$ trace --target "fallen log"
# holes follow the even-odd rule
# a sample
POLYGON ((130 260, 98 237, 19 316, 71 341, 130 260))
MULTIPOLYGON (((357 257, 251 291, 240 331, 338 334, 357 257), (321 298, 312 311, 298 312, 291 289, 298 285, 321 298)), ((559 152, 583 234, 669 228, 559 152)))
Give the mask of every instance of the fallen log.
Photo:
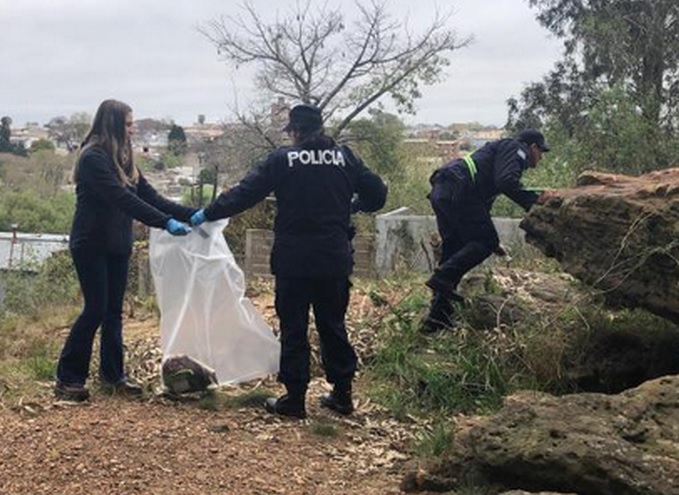
POLYGON ((561 190, 544 204, 533 207, 519 226, 526 232, 526 240, 546 255, 557 259, 565 271, 600 291, 610 304, 632 308, 641 307, 679 324, 679 167, 653 172, 638 177, 592 172, 583 173, 579 178, 575 188, 561 190))

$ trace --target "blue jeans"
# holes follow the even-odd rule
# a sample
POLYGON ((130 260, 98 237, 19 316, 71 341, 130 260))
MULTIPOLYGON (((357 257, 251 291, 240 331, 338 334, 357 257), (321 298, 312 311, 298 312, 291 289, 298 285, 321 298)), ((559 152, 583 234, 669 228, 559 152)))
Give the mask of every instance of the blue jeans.
POLYGON ((84 300, 84 308, 71 329, 61 353, 57 369, 57 382, 70 385, 84 385, 88 377, 94 338, 97 330, 101 325, 100 366, 100 377, 102 381, 111 384, 116 384, 125 380, 123 360, 122 319, 123 300, 127 284, 129 256, 73 250, 71 254, 73 258, 84 300))

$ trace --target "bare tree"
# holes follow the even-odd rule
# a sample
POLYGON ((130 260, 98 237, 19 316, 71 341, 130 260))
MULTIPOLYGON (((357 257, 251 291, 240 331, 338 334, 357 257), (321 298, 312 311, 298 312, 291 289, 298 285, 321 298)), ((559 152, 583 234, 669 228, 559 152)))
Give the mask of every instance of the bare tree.
POLYGON ((446 55, 470 43, 471 37, 460 38, 447 26, 452 14, 434 13, 431 23, 419 33, 413 32, 404 21, 395 19, 389 14, 386 2, 375 0, 359 0, 356 4, 359 16, 355 21, 346 20, 341 7, 315 6, 308 0, 304 3, 297 3, 288 15, 269 23, 250 3, 243 3, 241 16, 217 18, 199 29, 216 47, 223 58, 237 67, 248 64, 257 67, 256 84, 267 95, 316 104, 323 109, 326 118, 335 116, 337 123, 333 131, 336 136, 360 113, 387 95, 393 99, 399 111, 414 113, 414 101, 421 96, 420 85, 438 82, 449 61, 446 55))

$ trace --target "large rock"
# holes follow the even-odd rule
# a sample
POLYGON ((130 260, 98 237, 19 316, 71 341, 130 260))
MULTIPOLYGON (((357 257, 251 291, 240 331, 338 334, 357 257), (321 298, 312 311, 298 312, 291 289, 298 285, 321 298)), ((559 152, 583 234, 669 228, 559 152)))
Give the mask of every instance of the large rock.
POLYGON ((490 494, 500 494, 507 490, 546 491, 584 495, 679 495, 679 377, 663 377, 619 395, 577 394, 558 397, 543 394, 527 393, 509 397, 501 410, 494 416, 471 420, 457 432, 448 457, 408 474, 401 487, 408 491, 428 490, 441 492, 460 489, 473 480, 490 494))
POLYGON ((641 307, 679 324, 679 167, 635 177, 590 172, 581 175, 576 188, 559 191, 559 196, 533 208, 520 224, 526 233, 526 240, 547 255, 555 257, 566 271, 592 286, 602 290, 609 302, 629 307, 641 307))
POLYGON ((647 315, 633 319, 634 325, 625 322, 626 318, 602 307, 596 296, 592 298, 592 290, 577 282, 569 274, 562 272, 533 271, 496 265, 491 268, 475 271, 466 276, 460 285, 460 291, 466 298, 465 324, 487 336, 486 344, 500 354, 521 354, 520 361, 539 382, 553 384, 554 390, 611 393, 617 393, 639 385, 647 380, 679 372, 679 334, 675 325, 647 315), (509 340, 520 346, 511 351, 501 346, 509 340), (577 308, 577 316, 567 317, 573 308, 577 308), (534 353, 536 342, 541 353, 534 353), (613 321, 622 323, 613 326, 613 321))

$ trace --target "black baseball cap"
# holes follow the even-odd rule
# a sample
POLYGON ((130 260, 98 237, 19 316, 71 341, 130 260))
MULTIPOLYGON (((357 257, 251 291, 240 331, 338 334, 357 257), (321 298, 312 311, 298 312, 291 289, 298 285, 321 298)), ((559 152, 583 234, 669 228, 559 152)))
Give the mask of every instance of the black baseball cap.
POLYGON ((535 144, 544 152, 550 151, 550 148, 545 141, 543 134, 538 131, 534 129, 527 129, 518 134, 517 140, 524 143, 528 145, 535 144))
POLYGON ((293 130, 309 132, 319 129, 324 125, 320 108, 309 104, 301 104, 292 108, 289 112, 289 121, 283 130, 285 132, 289 132, 293 130))

